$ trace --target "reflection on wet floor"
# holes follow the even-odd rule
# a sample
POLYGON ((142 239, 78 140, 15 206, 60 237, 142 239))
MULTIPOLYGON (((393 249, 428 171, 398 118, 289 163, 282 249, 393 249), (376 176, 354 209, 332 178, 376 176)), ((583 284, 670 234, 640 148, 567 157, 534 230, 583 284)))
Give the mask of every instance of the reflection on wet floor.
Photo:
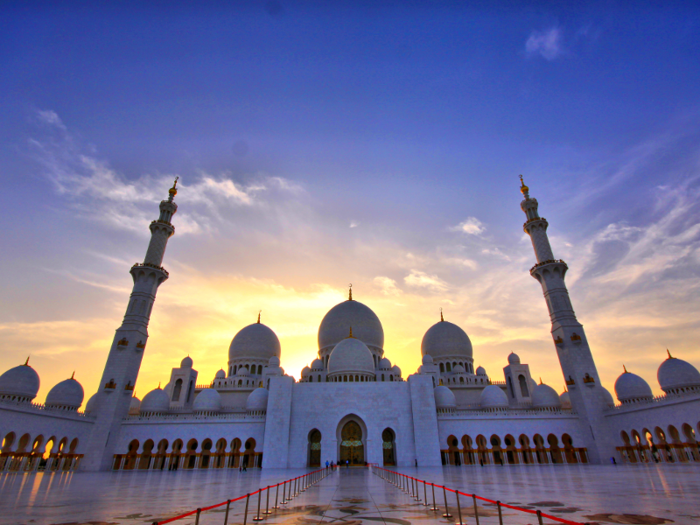
MULTIPOLYGON (((579 522, 641 524, 700 523, 700 477, 697 467, 690 465, 660 465, 645 466, 560 466, 404 468, 397 469, 418 478, 471 493, 579 522)), ((149 524, 193 509, 227 500, 306 472, 301 470, 268 470, 243 472, 225 470, 172 472, 73 473, 25 475, 11 474, 0 477, 0 524, 149 524)), ((336 523, 340 525, 372 525, 380 522, 398 525, 452 523, 458 521, 455 494, 447 494, 452 518, 444 518, 444 495, 438 488, 435 499, 439 512, 432 511, 432 492, 429 486, 418 486, 419 501, 361 467, 336 471, 267 517, 264 522, 289 525, 305 525, 313 523, 336 523), (430 505, 425 506, 425 494, 430 505)), ((503 523, 515 525, 537 523, 535 516, 503 508, 503 523)), ((479 502, 477 508, 480 525, 498 524, 496 505, 479 502)), ((200 525, 223 524, 224 507, 201 514, 200 525)), ((475 523, 472 498, 461 498, 459 510, 465 523, 475 523)), ((228 523, 243 524, 244 500, 232 505, 228 523)), ((252 525, 257 509, 257 495, 250 498, 247 523, 252 525)), ((194 524, 194 516, 175 523, 194 524)), ((260 505, 264 511, 267 501, 264 494, 260 505)), ((276 495, 274 489, 270 493, 272 507, 276 495)))

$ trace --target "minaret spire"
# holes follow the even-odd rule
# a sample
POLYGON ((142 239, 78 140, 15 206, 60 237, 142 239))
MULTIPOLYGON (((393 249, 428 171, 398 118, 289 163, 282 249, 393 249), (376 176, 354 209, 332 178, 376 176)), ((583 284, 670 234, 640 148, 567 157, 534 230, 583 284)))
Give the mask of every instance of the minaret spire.
POLYGON ((444 309, 440 308, 440 318, 441 322, 444 322, 443 310, 444 309))
POLYGON ((606 432, 610 424, 603 415, 603 411, 607 406, 604 393, 597 370, 583 327, 577 320, 565 282, 565 277, 568 267, 564 261, 555 259, 547 234, 548 222, 545 218, 539 216, 537 200, 531 197, 521 174, 520 179, 520 190, 524 198, 520 205, 526 216, 526 221, 523 226, 524 230, 531 238, 537 262, 530 270, 530 275, 540 283, 548 309, 552 326, 551 332, 564 377, 568 378, 567 383, 572 404, 577 413, 582 425, 582 435, 586 436, 585 443, 592 462, 599 463, 616 454, 614 438, 606 432))
POLYGON ((258 314, 257 323, 258 324, 262 323, 261 322, 261 309, 258 314))
POLYGON ((350 283, 349 286, 349 299, 347 300, 351 301, 353 300, 352 293, 352 283, 350 283))
POLYGON ((143 263, 136 263, 129 269, 134 283, 122 324, 116 331, 99 386, 97 404, 99 408, 83 465, 86 470, 108 470, 111 465, 121 423, 127 415, 148 338, 148 326, 157 291, 160 285, 168 279, 168 272, 161 266, 169 238, 175 233, 175 228, 170 221, 177 210, 177 205, 174 201, 177 191, 178 176, 168 192, 168 198, 160 202, 159 208, 160 212, 159 218, 150 223, 151 239, 143 263))

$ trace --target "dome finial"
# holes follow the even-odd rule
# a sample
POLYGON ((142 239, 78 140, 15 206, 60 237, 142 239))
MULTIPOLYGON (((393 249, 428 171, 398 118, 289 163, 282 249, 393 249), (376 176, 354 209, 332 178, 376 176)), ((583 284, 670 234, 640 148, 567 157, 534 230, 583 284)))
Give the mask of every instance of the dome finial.
POLYGON ((529 188, 524 184, 523 176, 521 175, 520 174, 521 187, 520 189, 521 193, 527 197, 528 197, 529 188))
POLYGON ((158 389, 160 390, 161 388, 161 382, 159 381, 158 389))
POLYGON ((668 359, 674 359, 673 357, 670 353, 669 349, 667 348, 668 359))
POLYGON ((625 365, 623 363, 623 367, 624 373, 629 373, 627 370, 625 365))
POLYGON ((262 323, 261 322, 261 309, 258 314, 257 323, 258 324, 262 323))
POLYGON ((28 356, 24 364, 24 366, 29 366, 28 364, 30 356, 28 356))
POLYGON ((351 301, 353 300, 352 293, 352 283, 350 283, 349 286, 349 299, 347 299, 351 301))
POLYGON ((176 186, 179 179, 179 176, 175 178, 173 186, 170 190, 169 188, 169 200, 173 201, 172 200, 175 196, 177 194, 177 190, 176 186))
POLYGON ((539 380, 539 384, 541 385, 543 384, 542 379, 540 376, 539 380))
POLYGON ((441 306, 440 311, 441 322, 444 322, 443 310, 441 306))
POLYGON ((75 369, 72 374, 71 379, 74 379, 75 373, 75 369))
POLYGON ((348 339, 349 338, 354 338, 352 330, 352 326, 350 326, 349 333, 348 339))

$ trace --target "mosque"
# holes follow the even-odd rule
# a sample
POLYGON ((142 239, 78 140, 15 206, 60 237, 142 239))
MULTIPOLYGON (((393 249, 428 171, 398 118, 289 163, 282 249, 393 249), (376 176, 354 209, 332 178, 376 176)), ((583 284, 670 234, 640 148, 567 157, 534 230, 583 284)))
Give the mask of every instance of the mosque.
POLYGON ((230 343, 227 364, 208 382, 200 384, 192 358, 186 357, 171 372, 165 387, 152 390, 139 400, 133 394, 148 338, 148 323, 159 286, 169 278, 162 264, 167 242, 174 233, 176 182, 160 205, 160 217, 150 224, 151 238, 144 261, 130 268, 134 284, 122 324, 116 331, 98 389, 84 405, 84 389, 74 377, 54 385, 42 404, 35 402, 40 378, 28 361, 0 375, 0 471, 161 470, 252 467, 279 468, 315 467, 328 462, 355 465, 442 466, 587 463, 700 462, 697 434, 700 430, 700 373, 692 364, 670 355, 659 365, 657 378, 664 395, 655 398, 647 381, 625 369, 614 385, 617 402, 601 383, 583 326, 577 321, 565 283, 567 263, 554 257, 547 235, 548 221, 539 216, 537 203, 521 179, 522 209, 526 215, 524 230, 531 238, 537 262, 529 272, 541 285, 552 324, 551 336, 568 391, 558 394, 552 387, 533 381, 529 367, 514 353, 504 357, 503 376, 475 366, 472 343, 462 327, 442 319, 427 330, 421 343, 422 365, 408 377, 385 356, 383 327, 375 312, 352 297, 330 309, 319 325, 317 355, 296 381, 281 368, 281 344, 273 330, 259 321, 241 329, 230 343))

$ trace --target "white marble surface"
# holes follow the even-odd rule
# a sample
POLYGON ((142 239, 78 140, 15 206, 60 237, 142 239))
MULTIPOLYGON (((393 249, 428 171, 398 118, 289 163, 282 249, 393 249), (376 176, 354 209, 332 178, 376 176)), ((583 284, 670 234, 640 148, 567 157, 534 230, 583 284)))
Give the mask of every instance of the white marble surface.
MULTIPOLYGON (((700 523, 700 471, 697 465, 660 465, 584 466, 462 467, 398 469, 416 477, 494 499, 526 505, 541 502, 559 503, 540 507, 544 511, 575 521, 609 523, 700 523), (622 514, 636 515, 640 518, 626 517, 622 514), (586 516, 604 514, 593 519, 586 516)), ((0 477, 0 524, 143 524, 235 497, 304 472, 300 470, 269 470, 242 472, 225 470, 204 471, 47 474, 10 474, 0 477)), ((323 522, 337 522, 343 525, 372 525, 381 522, 397 525, 455 523, 433 512, 365 469, 341 469, 308 490, 264 521, 300 525, 323 522)), ((504 510, 504 524, 536 524, 536 517, 504 510)), ((498 524, 494 508, 480 505, 480 525, 498 524)), ((200 525, 222 524, 224 514, 220 511, 202 514, 200 525)), ((233 506, 229 523, 243 523, 243 504, 233 506)), ((472 506, 465 500, 462 508, 464 522, 474 523, 472 506)), ((251 500, 248 521, 251 525, 257 501, 254 496, 251 500)), ((195 523, 192 517, 175 522, 182 525, 195 523)), ((456 519, 453 495, 448 499, 456 519)), ((442 511, 442 497, 438 490, 437 499, 442 511)))

